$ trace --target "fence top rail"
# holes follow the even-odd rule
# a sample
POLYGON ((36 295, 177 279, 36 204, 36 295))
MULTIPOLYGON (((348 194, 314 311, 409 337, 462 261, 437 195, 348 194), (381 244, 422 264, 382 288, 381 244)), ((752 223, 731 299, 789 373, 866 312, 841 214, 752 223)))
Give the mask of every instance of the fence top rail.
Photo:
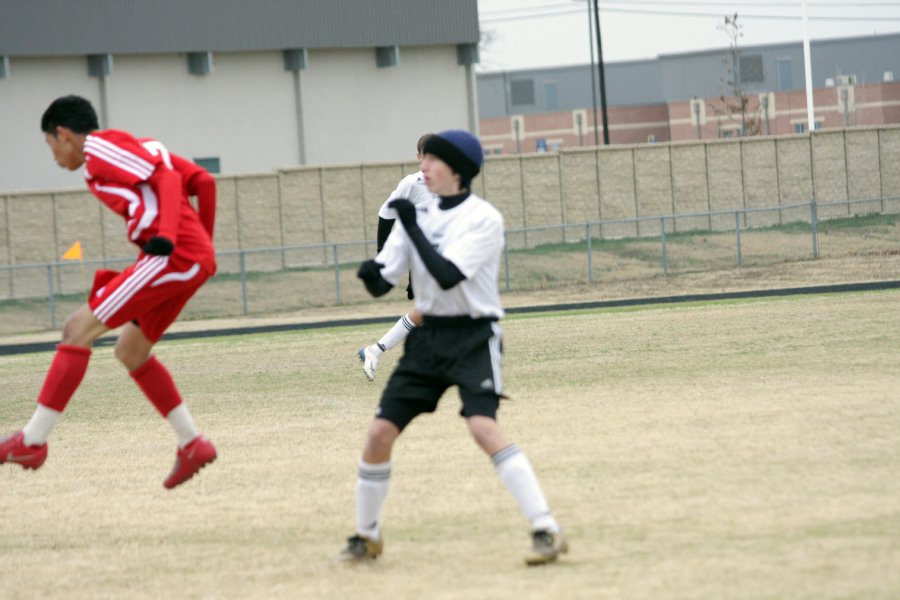
MULTIPOLYGON (((697 218, 780 211, 802 208, 819 207, 846 206, 885 201, 900 201, 900 196, 885 196, 865 199, 831 201, 825 202, 811 201, 773 207, 749 208, 737 208, 714 211, 683 213, 591 221, 562 224, 509 228, 505 230, 504 235, 572 228, 582 229, 588 227, 663 221, 690 218, 697 218)), ((366 247, 375 244, 375 240, 357 240, 353 241, 330 242, 284 246, 221 250, 216 252, 217 257, 296 251, 322 251, 344 247, 366 247)), ((135 257, 118 257, 103 259, 93 259, 77 261, 61 261, 37 263, 25 263, 9 265, 0 265, 0 270, 5 271, 73 267, 79 264, 91 266, 121 262, 128 263, 135 261, 135 257)))

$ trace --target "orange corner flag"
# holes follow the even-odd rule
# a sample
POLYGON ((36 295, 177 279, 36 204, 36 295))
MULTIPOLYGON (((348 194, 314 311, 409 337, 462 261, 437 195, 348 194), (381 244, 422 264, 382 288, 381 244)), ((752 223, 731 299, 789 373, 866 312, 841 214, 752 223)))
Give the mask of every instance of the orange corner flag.
POLYGON ((76 241, 62 256, 62 259, 67 260, 83 260, 83 254, 81 245, 80 241, 76 241))

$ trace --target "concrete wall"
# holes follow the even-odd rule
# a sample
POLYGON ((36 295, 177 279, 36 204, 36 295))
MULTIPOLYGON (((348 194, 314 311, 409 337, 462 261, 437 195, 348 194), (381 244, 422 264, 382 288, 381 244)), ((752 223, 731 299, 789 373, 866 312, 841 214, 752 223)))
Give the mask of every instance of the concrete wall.
MULTIPOLYGON (((474 183, 475 192, 488 199, 504 214, 507 228, 534 227, 715 211, 779 208, 773 211, 747 213, 742 224, 757 227, 810 219, 809 207, 789 208, 791 204, 806 203, 814 196, 821 203, 851 199, 874 199, 869 203, 847 206, 819 206, 819 218, 832 218, 879 210, 881 196, 900 196, 900 126, 819 132, 811 136, 792 136, 686 143, 617 146, 554 153, 491 157, 474 183)), ((215 240, 218 251, 369 240, 368 251, 359 246, 339 248, 341 260, 356 260, 374 251, 378 209, 403 175, 418 170, 414 162, 395 162, 291 168, 279 171, 218 178, 219 194, 215 240)), ((132 257, 136 250, 124 240, 124 223, 82 189, 0 195, 0 260, 4 265, 55 261, 76 239, 82 242, 87 259, 132 257)), ((691 216, 667 221, 668 230, 733 229, 733 213, 711 216, 691 216)), ((584 238, 584 227, 573 227, 564 232, 531 232, 510 237, 511 247, 584 238)), ((639 222, 605 223, 602 228, 603 237, 658 235, 658 219, 639 222)), ((247 258, 255 271, 310 263, 309 251, 247 258)), ((326 261, 334 260, 329 251, 317 250, 316 258, 326 261)), ((14 279, 0 282, 0 286, 27 285, 14 279)), ((237 263, 222 263, 223 270, 234 270, 237 263)))
POLYGON ((402 160, 415 157, 415 142, 424 132, 469 127, 466 67, 457 64, 456 45, 401 47, 398 66, 377 68, 374 48, 358 49, 309 50, 307 68, 296 73, 285 70, 281 51, 214 53, 214 72, 203 76, 189 74, 184 54, 114 55, 112 74, 103 80, 89 76, 86 57, 12 57, 9 78, 0 79, 0 130, 0 192, 83 186, 83 175, 61 170, 53 160, 39 127, 42 113, 52 100, 66 94, 82 95, 91 101, 101 118, 101 127, 124 129, 140 137, 156 137, 173 152, 189 158, 219 158, 222 175, 234 175, 288 168, 295 166, 402 160))

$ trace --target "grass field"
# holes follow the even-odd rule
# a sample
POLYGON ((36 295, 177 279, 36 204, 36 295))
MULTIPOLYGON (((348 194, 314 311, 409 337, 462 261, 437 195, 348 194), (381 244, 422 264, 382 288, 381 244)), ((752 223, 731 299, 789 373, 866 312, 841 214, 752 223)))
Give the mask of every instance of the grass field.
MULTIPOLYGON (((383 325, 162 343, 156 353, 171 368, 201 427, 218 444, 220 459, 183 487, 168 492, 160 485, 174 458, 174 438, 106 348, 96 350, 86 378, 51 440, 49 460, 37 473, 0 466, 0 594, 1 598, 635 598, 795 599, 900 597, 900 365, 898 345, 900 291, 510 317, 504 321, 507 392, 514 398, 501 408, 500 425, 528 454, 573 548, 558 564, 529 570, 522 563, 529 530, 517 507, 464 429, 455 392, 448 393, 436 414, 418 419, 398 442, 384 519, 385 555, 373 564, 349 566, 332 562, 353 527, 356 462, 371 416, 395 355, 387 355, 375 384, 364 381, 354 350, 381 334, 383 325)), ((0 432, 13 431, 27 420, 51 356, 47 353, 0 357, 0 432)))

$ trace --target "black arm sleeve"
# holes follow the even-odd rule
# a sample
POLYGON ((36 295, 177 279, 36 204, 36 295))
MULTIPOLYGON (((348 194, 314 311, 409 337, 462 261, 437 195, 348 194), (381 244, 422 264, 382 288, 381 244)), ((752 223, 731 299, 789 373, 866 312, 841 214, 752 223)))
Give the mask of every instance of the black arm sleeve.
POLYGON ((445 258, 433 248, 424 235, 420 228, 415 227, 411 230, 406 230, 423 262, 428 270, 438 283, 442 289, 446 290, 455 286, 466 278, 455 264, 445 258))
POLYGON ((379 217, 377 232, 377 244, 376 246, 377 252, 381 252, 394 224, 395 219, 386 219, 379 217))
POLYGON ((381 274, 381 269, 385 266, 373 260, 369 260, 362 263, 357 273, 358 278, 362 279, 366 288, 372 296, 377 297, 382 296, 392 289, 393 285, 383 278, 381 274))

